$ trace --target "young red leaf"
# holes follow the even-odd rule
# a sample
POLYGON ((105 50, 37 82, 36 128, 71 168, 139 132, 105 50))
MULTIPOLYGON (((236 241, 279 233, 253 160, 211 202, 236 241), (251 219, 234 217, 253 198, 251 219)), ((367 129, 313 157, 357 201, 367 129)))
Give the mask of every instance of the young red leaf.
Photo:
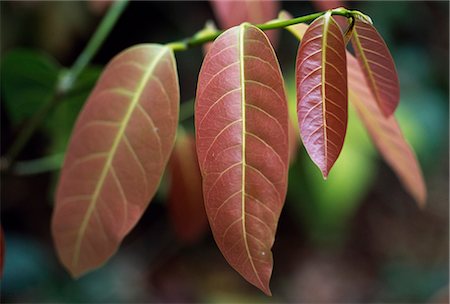
POLYGON ((170 179, 171 179, 169 192, 168 207, 170 217, 176 234, 180 240, 189 243, 195 242, 200 239, 207 230, 208 224, 203 201, 201 179, 201 174, 199 169, 197 157, 195 149, 195 141, 194 137, 179 130, 173 152, 168 167, 170 171, 170 179))
POLYGON ((146 44, 136 46, 126 50, 114 58, 105 69, 79 117, 72 135, 61 174, 56 196, 56 203, 52 221, 52 232, 59 258, 74 277, 78 277, 84 273, 103 264, 117 249, 123 239, 139 219, 156 191, 173 146, 178 119, 179 99, 179 89, 175 62, 172 50, 165 46, 146 44))
MULTIPOLYGON (((415 199, 421 207, 425 204, 427 194, 426 187, 421 171, 420 167, 413 151, 403 136, 400 128, 394 116, 387 118, 383 115, 380 109, 376 105, 375 98, 368 87, 363 73, 356 59, 347 51, 348 76, 349 96, 350 102, 356 107, 357 111, 379 151, 383 157, 397 175, 406 189, 415 199)), ((301 41, 307 26, 304 24, 299 24, 286 28, 301 41)), ((289 13, 283 12, 282 18, 289 18, 289 13)))
POLYGON ((200 167, 203 178, 203 190, 207 215, 217 244, 230 265, 251 283, 270 295, 269 284, 273 263, 271 250, 279 217, 286 196, 288 163, 288 111, 282 76, 275 53, 264 33, 252 25, 242 24, 223 33, 215 42, 205 58, 199 77, 195 114, 197 149, 200 167))
POLYGON ((320 169, 326 179, 329 172, 341 151, 346 133, 348 109, 347 88, 347 74, 345 52, 345 47, 342 34, 339 27, 328 12, 326 14, 316 19, 309 27, 299 48, 296 65, 297 85, 297 98, 298 102, 297 109, 301 137, 306 149, 311 158, 320 169))
POLYGON ((313 0, 312 2, 313 6, 322 11, 324 11, 336 8, 345 6, 345 1, 341 0, 313 0))
MULTIPOLYGON (((249 22, 255 24, 263 23, 276 18, 279 7, 279 2, 275 0, 232 0, 234 1, 226 0, 210 0, 214 12, 218 20, 219 25, 223 30, 240 24, 243 22, 249 22)), ((272 43, 275 43, 277 39, 277 31, 271 31, 266 34, 270 39, 272 43)))
POLYGON ((426 199, 426 186, 424 182, 420 167, 413 151, 404 138, 396 120, 394 116, 385 117, 376 104, 374 96, 370 90, 364 78, 363 72, 357 61, 351 54, 347 52, 348 68, 348 75, 350 95, 350 100, 355 107, 374 142, 383 157, 395 172, 406 189, 414 198, 420 206, 424 206, 426 199))
MULTIPOLYGON (((346 1, 340 0, 313 0, 311 1, 314 7, 320 11, 324 11, 333 9, 341 7, 346 7, 347 5, 346 1)), ((346 17, 341 16, 337 15, 334 15, 333 18, 338 24, 342 30, 342 32, 346 30, 349 24, 346 17)))
POLYGON ((361 20, 356 19, 351 40, 357 58, 370 89, 374 96, 376 102, 385 116, 390 116, 395 110, 399 103, 400 91, 399 82, 393 59, 384 41, 373 25, 361 20))

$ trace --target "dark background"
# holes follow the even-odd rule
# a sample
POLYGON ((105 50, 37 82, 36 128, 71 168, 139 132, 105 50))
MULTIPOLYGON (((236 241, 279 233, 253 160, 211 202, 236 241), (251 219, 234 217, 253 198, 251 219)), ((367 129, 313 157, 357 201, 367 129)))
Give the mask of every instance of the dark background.
MULTIPOLYGON (((209 230, 196 244, 185 245, 176 238, 167 214, 164 193, 158 194, 135 229, 126 238, 117 254, 103 267, 77 280, 72 280, 57 260, 50 235, 50 223, 57 170, 36 174, 10 173, 1 175, 1 222, 6 238, 6 258, 1 287, 2 302, 244 302, 310 302, 347 303, 373 302, 394 303, 436 303, 448 296, 449 242, 448 83, 449 2, 349 2, 347 7, 358 9, 371 17, 390 48, 398 69, 402 90, 401 105, 396 115, 407 138, 419 156, 429 193, 426 209, 419 210, 410 196, 406 194, 393 172, 388 168, 368 141, 364 131, 355 131, 353 143, 346 144, 335 173, 326 183, 321 180, 319 171, 312 165, 303 147, 291 169, 288 198, 281 216, 274 248, 274 270, 271 283, 273 298, 267 297, 240 277, 227 263, 216 246, 209 230)), ((63 66, 69 67, 80 53, 101 19, 102 13, 88 2, 13 2, 1 1, 1 56, 19 47, 44 52, 52 56, 63 66)), ((135 2, 131 2, 91 64, 102 67, 117 53, 134 44, 153 42, 165 43, 190 36, 203 27, 206 20, 214 18, 209 2, 135 2)), ((176 54, 180 80, 182 102, 194 98, 197 77, 202 58, 201 47, 176 54)), ((293 68, 298 41, 283 31, 277 51, 288 86, 288 92, 292 92, 293 68)), ((48 155, 53 136, 41 128, 19 157, 21 161, 36 159, 48 155)), ((4 94, 2 89, 1 118, 1 154, 7 150, 21 125, 14 125, 4 105, 4 94)), ((318 10, 310 2, 282 2, 282 7, 298 17, 318 10)), ((356 118, 350 115, 350 128, 361 130, 356 118)), ((188 120, 185 124, 188 129, 193 123, 188 120)))

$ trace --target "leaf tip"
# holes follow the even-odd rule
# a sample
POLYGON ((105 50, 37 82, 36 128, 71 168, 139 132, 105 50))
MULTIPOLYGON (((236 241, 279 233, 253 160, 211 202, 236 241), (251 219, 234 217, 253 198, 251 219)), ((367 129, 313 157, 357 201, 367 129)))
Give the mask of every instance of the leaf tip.
POLYGON ((270 282, 270 277, 266 282, 262 282, 260 281, 258 285, 256 285, 264 294, 271 297, 272 296, 272 292, 271 292, 269 284, 270 282))
POLYGON ((419 209, 422 211, 425 210, 426 206, 427 194, 426 188, 423 188, 420 192, 415 194, 414 197, 415 200, 419 209))
POLYGON ((272 295, 271 291, 268 285, 266 286, 268 287, 266 287, 262 290, 266 295, 271 297, 272 295))
POLYGON ((396 109, 399 102, 397 101, 394 106, 388 105, 384 103, 379 102, 379 108, 380 108, 383 115, 387 118, 391 117, 394 113, 396 109))

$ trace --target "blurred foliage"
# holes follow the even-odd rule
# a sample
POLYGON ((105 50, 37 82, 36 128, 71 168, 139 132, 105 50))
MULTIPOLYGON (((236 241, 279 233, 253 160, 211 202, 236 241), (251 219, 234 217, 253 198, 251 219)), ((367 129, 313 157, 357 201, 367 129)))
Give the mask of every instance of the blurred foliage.
POLYGON ((2 76, 1 89, 4 95, 5 106, 12 123, 16 125, 31 117, 43 104, 48 102, 52 97, 58 80, 59 66, 52 57, 37 53, 29 50, 21 49, 10 52, 2 58, 1 65, 1 74, 2 76))
MULTIPOLYGON (((4 97, 4 106, 13 126, 18 126, 30 118, 44 106, 55 98, 58 90, 57 86, 59 78, 63 76, 66 71, 54 59, 47 55, 29 50, 19 49, 8 52, 2 59, 0 67, 2 78, 1 86, 4 97)), ((71 131, 80 110, 99 76, 101 71, 101 67, 88 67, 80 75, 70 92, 61 99, 51 112, 42 126, 51 142, 46 150, 48 154, 60 153, 64 152, 69 139, 71 131)))
MULTIPOLYGON (((275 265, 272 283, 274 298, 267 299, 242 280, 225 262, 210 235, 194 246, 181 246, 170 231, 163 195, 157 196, 115 257, 102 268, 76 281, 71 279, 57 261, 53 248, 49 228, 54 183, 76 117, 105 64, 118 52, 133 44, 145 42, 167 42, 183 38, 202 28, 206 20, 214 18, 208 2, 152 2, 132 2, 89 68, 81 76, 70 94, 58 103, 27 147, 11 175, 2 175, 2 224, 6 237, 6 260, 1 294, 2 302, 200 302, 220 303, 289 302, 427 302, 448 285, 448 147, 449 143, 448 46, 449 2, 399 2, 351 1, 348 6, 370 15, 391 50, 397 66, 401 83, 401 103, 396 115, 403 131, 419 157, 424 171, 430 195, 427 208, 420 212, 389 168, 383 164, 354 112, 350 111, 348 132, 341 156, 325 182, 302 146, 290 171, 288 199, 282 214, 274 247, 275 265)), ((7 149, 15 135, 29 117, 52 98, 57 81, 80 52, 101 17, 90 9, 88 2, 33 2, 1 1, 1 79, 2 151, 7 149)), ((177 54, 182 101, 194 98, 196 79, 202 59, 201 48, 177 54)), ((287 34, 282 34, 277 53, 283 67, 292 115, 295 111, 295 79, 292 71, 298 42, 287 34)), ((281 6, 296 16, 315 11, 310 2, 286 1, 281 6)), ((192 130, 192 118, 183 121, 187 130, 192 130)))

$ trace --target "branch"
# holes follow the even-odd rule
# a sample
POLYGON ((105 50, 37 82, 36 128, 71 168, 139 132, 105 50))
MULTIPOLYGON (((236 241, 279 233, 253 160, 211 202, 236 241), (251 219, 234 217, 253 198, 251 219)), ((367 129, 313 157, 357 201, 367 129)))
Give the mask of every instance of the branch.
MULTIPOLYGON (((223 30, 217 30, 208 26, 207 26, 193 36, 180 41, 170 43, 166 44, 174 51, 183 51, 196 46, 201 45, 214 40, 225 31, 223 30)), ((310 22, 325 14, 327 12, 320 12, 287 20, 283 20, 275 19, 263 24, 254 25, 264 31, 268 30, 281 29, 296 24, 301 23, 310 22)), ((356 18, 364 20, 371 23, 371 19, 367 16, 358 11, 345 9, 341 7, 331 10, 331 15, 337 15, 352 19, 356 18)))
POLYGON ((5 154, 0 160, 0 171, 8 170, 16 159, 31 137, 35 132, 49 113, 63 98, 72 88, 81 73, 90 62, 116 23, 119 17, 124 10, 128 2, 127 0, 116 1, 112 6, 111 6, 85 48, 68 71, 64 71, 57 84, 53 95, 47 103, 44 103, 42 107, 29 119, 5 154))
MULTIPOLYGON (((30 138, 34 133, 47 115, 72 88, 75 82, 101 46, 127 5, 128 0, 121 0, 115 2, 108 11, 94 34, 83 51, 79 56, 71 68, 60 77, 54 94, 50 101, 42 106, 27 123, 16 138, 4 157, 0 158, 0 170, 9 169, 30 138)), ((177 42, 173 42, 166 44, 174 51, 183 51, 193 47, 201 45, 214 40, 225 31, 219 30, 207 25, 206 27, 198 32, 193 36, 177 42)), ((295 24, 313 21, 327 12, 316 13, 287 20, 282 20, 276 19, 263 24, 254 25, 263 31, 277 29, 281 29, 295 24)), ((371 23, 371 19, 367 16, 358 11, 350 10, 341 7, 331 10, 331 14, 351 18, 353 23, 355 18, 361 19, 371 23)), ((186 116, 189 116, 191 104, 185 104, 186 116)))

